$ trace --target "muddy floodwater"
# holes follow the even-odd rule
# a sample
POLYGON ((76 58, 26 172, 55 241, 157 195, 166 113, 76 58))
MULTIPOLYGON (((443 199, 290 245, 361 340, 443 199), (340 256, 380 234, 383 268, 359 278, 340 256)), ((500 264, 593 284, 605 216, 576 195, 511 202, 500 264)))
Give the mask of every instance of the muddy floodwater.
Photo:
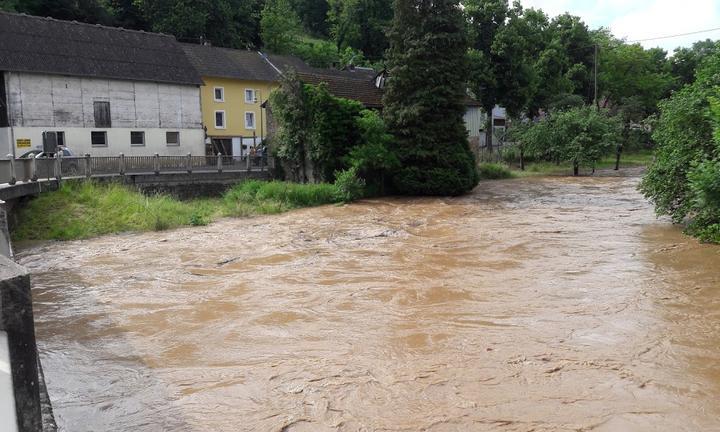
POLYGON ((720 431, 720 247, 699 244, 665 221, 656 219, 651 208, 636 191, 637 178, 530 178, 482 183, 472 195, 453 199, 383 199, 295 211, 282 215, 222 221, 209 226, 165 232, 111 236, 85 241, 49 244, 23 250, 19 261, 31 269, 39 349, 58 423, 67 431, 559 431, 720 431))

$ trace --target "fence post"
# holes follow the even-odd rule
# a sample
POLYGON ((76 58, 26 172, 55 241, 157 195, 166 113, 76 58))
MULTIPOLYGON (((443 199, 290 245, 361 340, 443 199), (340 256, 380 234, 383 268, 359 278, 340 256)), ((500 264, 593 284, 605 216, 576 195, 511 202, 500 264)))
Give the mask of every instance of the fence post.
POLYGON ((14 157, 12 154, 8 154, 7 156, 9 160, 10 166, 10 179, 9 184, 14 185, 16 182, 16 178, 15 167, 14 163, 15 163, 14 157))
POLYGON ((250 152, 249 150, 245 156, 246 158, 246 168, 248 172, 250 169, 250 152))
POLYGON ((187 171, 188 173, 192 173, 192 160, 191 153, 188 153, 187 156, 186 163, 187 167, 187 171))
POLYGON ((92 176, 91 157, 89 153, 84 154, 85 168, 85 174, 86 178, 90 178, 92 176))
POLYGON ((159 175, 160 173, 160 169, 159 154, 157 153, 155 153, 153 157, 153 166, 155 175, 159 175))
POLYGON ((218 173, 222 173, 222 153, 220 152, 218 152, 217 157, 217 167, 218 173))
POLYGON ((37 171, 36 161, 35 157, 31 157, 30 160, 30 180, 34 182, 38 180, 37 171))
POLYGON ((120 153, 119 158, 119 173, 121 176, 125 174, 125 157, 124 153, 120 153))
POLYGON ((54 166, 55 170, 55 177, 58 183, 58 187, 61 180, 61 152, 57 152, 55 155, 55 162, 54 166))

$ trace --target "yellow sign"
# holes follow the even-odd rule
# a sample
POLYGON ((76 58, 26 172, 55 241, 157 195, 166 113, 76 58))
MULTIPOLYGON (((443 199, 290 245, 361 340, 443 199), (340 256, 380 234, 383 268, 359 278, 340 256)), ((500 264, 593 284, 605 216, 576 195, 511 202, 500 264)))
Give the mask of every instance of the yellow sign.
POLYGON ((31 139, 25 138, 20 138, 16 139, 16 144, 17 148, 27 148, 31 147, 31 139))

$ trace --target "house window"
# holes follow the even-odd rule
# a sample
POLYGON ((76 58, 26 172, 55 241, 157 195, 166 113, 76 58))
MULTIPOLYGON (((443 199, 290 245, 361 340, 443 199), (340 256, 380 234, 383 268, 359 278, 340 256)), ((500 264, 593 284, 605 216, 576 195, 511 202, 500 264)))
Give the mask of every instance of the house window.
POLYGON ((214 98, 215 102, 224 102, 224 88, 222 87, 214 87, 214 98))
POLYGON ((91 145, 94 147, 107 147, 108 144, 107 139, 107 132, 103 131, 91 131, 91 145))
POLYGON ((179 146, 179 132, 166 132, 166 140, 167 146, 179 146))
POLYGON ((220 110, 222 111, 215 111, 215 128, 220 129, 224 129, 226 128, 225 115, 225 111, 220 110))
POLYGON ((132 131, 131 130, 130 135, 131 146, 144 146, 145 144, 145 132, 143 131, 132 131))
POLYGON ((255 90, 251 89, 246 89, 245 92, 245 102, 248 103, 255 103, 256 101, 255 90))
POLYGON ((248 129, 255 129, 255 113, 253 112, 246 112, 245 115, 245 128, 248 129))
POLYGON ((95 127, 101 128, 106 127, 111 127, 110 102, 106 101, 93 101, 95 127))

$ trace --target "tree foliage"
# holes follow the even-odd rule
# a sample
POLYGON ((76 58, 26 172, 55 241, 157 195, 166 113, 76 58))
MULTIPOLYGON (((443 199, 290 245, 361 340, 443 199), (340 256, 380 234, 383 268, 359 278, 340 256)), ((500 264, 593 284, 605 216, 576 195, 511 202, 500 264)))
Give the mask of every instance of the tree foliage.
POLYGON ((525 154, 550 160, 570 162, 573 166, 575 175, 578 175, 579 167, 584 166, 594 167, 598 160, 607 154, 618 141, 621 127, 619 119, 610 115, 605 111, 597 111, 594 107, 585 106, 578 108, 573 108, 563 111, 554 112, 544 119, 518 128, 514 133, 514 137, 522 144, 525 154))
POLYGON ((372 60, 381 59, 388 46, 386 31, 392 19, 392 3, 388 0, 329 0, 328 21, 330 32, 339 52, 349 47, 362 52, 366 57, 372 60))
POLYGON ((291 71, 283 79, 280 88, 272 92, 270 98, 270 107, 278 128, 272 139, 277 156, 289 169, 293 181, 308 181, 308 167, 312 166, 315 181, 333 182, 340 173, 344 173, 343 182, 349 181, 352 176, 357 176, 375 193, 382 193, 388 172, 397 166, 397 159, 390 149, 392 145, 392 136, 388 134, 382 118, 374 111, 365 110, 360 103, 331 95, 325 85, 303 85, 297 79, 291 71), (352 175, 344 172, 352 168, 352 175))
POLYGON ((469 148, 463 117, 465 110, 463 102, 466 95, 467 65, 465 56, 467 45, 462 12, 456 0, 394 0, 395 17, 389 34, 390 46, 388 54, 389 78, 384 96, 384 116, 390 131, 395 137, 394 149, 400 160, 400 168, 395 171, 393 183, 398 193, 418 195, 457 195, 471 190, 478 182, 476 166, 469 148))
POLYGON ((657 144, 654 163, 650 166, 642 181, 640 189, 654 204, 659 215, 668 215, 676 222, 681 222, 689 218, 693 221, 689 230, 711 240, 720 241, 720 217, 717 185, 720 151, 717 136, 713 136, 713 129, 717 130, 720 112, 715 101, 720 97, 720 54, 714 54, 703 62, 703 67, 698 71, 695 81, 674 94, 671 98, 660 103, 660 115, 653 137, 657 144), (715 229, 714 237, 706 231, 715 229))

